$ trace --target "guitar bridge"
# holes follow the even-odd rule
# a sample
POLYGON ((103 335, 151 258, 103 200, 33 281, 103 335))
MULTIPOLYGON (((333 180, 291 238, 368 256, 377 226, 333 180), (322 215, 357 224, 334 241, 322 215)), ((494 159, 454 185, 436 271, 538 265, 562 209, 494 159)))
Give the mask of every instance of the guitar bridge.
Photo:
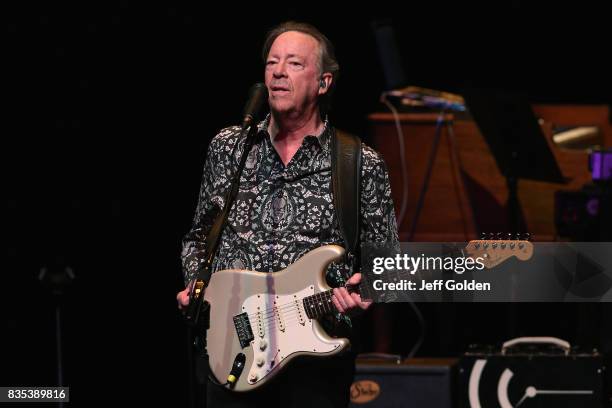
POLYGON ((249 321, 247 312, 240 314, 233 317, 234 324, 239 341, 242 348, 249 346, 251 342, 254 338, 250 322, 249 321))

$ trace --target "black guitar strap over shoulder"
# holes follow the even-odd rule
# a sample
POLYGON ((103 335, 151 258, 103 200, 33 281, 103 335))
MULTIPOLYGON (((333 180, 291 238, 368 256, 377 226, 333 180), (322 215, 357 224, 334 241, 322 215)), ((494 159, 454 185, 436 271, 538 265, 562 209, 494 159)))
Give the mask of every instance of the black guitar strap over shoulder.
POLYGON ((362 156, 360 139, 356 136, 336 129, 332 138, 331 158, 333 199, 340 229, 346 246, 347 256, 347 261, 352 268, 353 273, 359 269, 360 199, 361 171, 362 156))

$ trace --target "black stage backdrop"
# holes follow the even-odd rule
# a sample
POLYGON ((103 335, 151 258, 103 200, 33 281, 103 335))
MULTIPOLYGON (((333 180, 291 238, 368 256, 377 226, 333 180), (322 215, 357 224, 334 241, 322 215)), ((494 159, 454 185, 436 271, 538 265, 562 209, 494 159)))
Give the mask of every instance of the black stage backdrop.
MULTIPOLYGON (((405 69, 406 83, 457 92, 465 85, 491 86, 528 91, 534 102, 608 103, 609 65, 605 60, 609 46, 603 7, 581 2, 532 6, 531 2, 503 1, 496 5, 432 4, 389 4, 374 1, 363 6, 305 3, 298 5, 183 4, 150 2, 112 1, 65 4, 48 3, 3 7, 3 113, 2 254, 1 286, 0 385, 53 385, 56 381, 55 299, 36 280, 43 265, 51 272, 70 266, 77 277, 62 303, 64 380, 76 405, 118 401, 188 405, 187 335, 176 310, 175 295, 182 285, 179 257, 181 236, 188 230, 195 206, 207 144, 218 129, 237 122, 250 85, 262 79, 261 47, 266 30, 283 20, 296 19, 316 24, 335 43, 342 70, 331 118, 338 126, 367 137, 366 114, 381 109, 377 99, 385 84, 370 23, 386 19, 394 26, 405 69)), ((580 330, 577 307, 522 305, 524 320, 508 329, 502 307, 443 306, 427 305, 422 307, 431 326, 419 356, 455 356, 472 343, 495 343, 536 328, 539 334, 560 335, 589 347, 600 346, 600 321, 592 319, 580 330), (474 316, 469 328, 450 325, 458 312, 474 316), (541 317, 546 319, 547 331, 542 334, 541 317)), ((392 344, 395 352, 407 352, 417 337, 416 320, 407 309, 392 344)), ((366 331, 366 347, 373 342, 366 331)))

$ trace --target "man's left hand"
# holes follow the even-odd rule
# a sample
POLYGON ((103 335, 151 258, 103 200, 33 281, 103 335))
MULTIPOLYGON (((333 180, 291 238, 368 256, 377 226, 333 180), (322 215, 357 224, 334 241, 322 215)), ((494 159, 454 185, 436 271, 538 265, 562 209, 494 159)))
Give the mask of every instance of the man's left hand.
MULTIPOLYGON (((359 293, 349 293, 345 287, 341 287, 339 288, 334 288, 333 293, 332 300, 337 310, 342 313, 352 315, 356 315, 361 313, 368 309, 371 305, 373 301, 362 301, 361 297, 359 293)), ((345 283, 348 285, 358 285, 361 281, 361 273, 356 273, 345 283)))

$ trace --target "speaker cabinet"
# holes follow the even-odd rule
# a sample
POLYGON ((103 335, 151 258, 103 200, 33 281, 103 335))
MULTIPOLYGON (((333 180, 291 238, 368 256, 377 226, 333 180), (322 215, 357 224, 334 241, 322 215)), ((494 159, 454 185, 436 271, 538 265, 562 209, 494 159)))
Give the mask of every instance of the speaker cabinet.
POLYGON ((457 359, 410 359, 399 363, 380 360, 357 359, 355 380, 351 387, 351 408, 393 408, 397 407, 414 408, 420 407, 437 408, 452 408, 452 402, 451 397, 457 359))

